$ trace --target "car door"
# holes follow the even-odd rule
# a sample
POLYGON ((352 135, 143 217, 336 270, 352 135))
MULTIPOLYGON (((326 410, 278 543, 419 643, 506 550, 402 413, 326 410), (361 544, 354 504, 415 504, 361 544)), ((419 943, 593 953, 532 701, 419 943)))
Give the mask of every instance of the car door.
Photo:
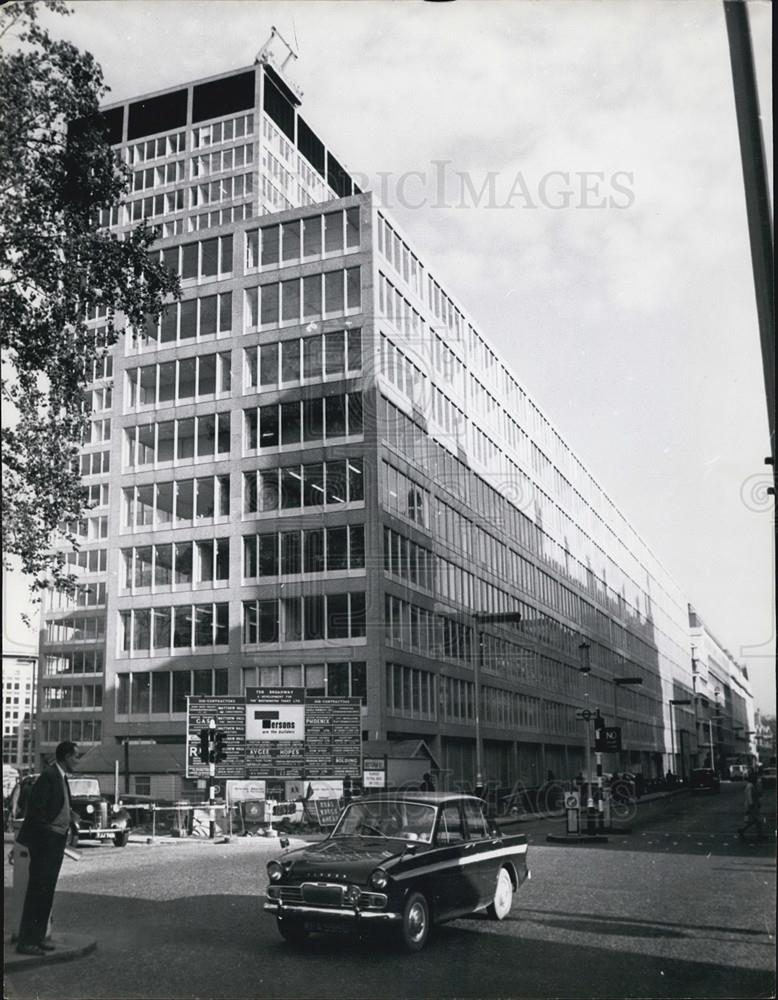
POLYGON ((499 847, 499 838, 492 834, 481 803, 475 800, 465 800, 463 804, 466 824, 467 842, 467 849, 465 853, 465 876, 471 892, 478 898, 474 908, 484 905, 492 901, 501 860, 494 855, 495 847, 499 847))
POLYGON ((466 880, 463 861, 467 851, 467 844, 463 814, 461 810, 461 804, 458 800, 444 804, 440 810, 434 841, 435 870, 433 882, 438 914, 441 919, 469 912, 473 908, 471 904, 473 893, 466 880))

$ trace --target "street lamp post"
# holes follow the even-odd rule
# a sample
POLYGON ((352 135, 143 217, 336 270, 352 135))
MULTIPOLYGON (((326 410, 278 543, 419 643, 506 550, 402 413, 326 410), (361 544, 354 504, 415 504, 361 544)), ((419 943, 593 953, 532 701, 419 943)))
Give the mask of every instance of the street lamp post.
MULTIPOLYGON (((687 706, 692 704, 691 699, 670 699, 669 703, 671 708, 670 717, 671 744, 672 754, 672 766, 675 767, 675 758, 674 717, 674 706, 687 706)), ((685 770, 682 759, 682 771, 685 775, 685 770)))
MULTIPOLYGON (((585 771, 587 795, 587 809, 591 809, 595 806, 592 794, 591 773, 590 721, 584 717, 585 741, 585 771)), ((580 673, 587 675, 591 672, 590 659, 590 644, 584 640, 579 645, 579 649, 581 664, 578 669, 580 673)), ((585 692, 586 708, 589 709, 588 694, 588 683, 585 692)))
POLYGON ((521 621, 521 614, 517 612, 513 613, 489 613, 475 612, 473 618, 475 623, 474 636, 474 646, 472 658, 473 664, 474 688, 474 719, 476 754, 476 766, 475 785, 476 789, 483 789, 483 748, 480 717, 480 673, 482 662, 481 630, 478 626, 482 624, 506 624, 517 623, 521 621))

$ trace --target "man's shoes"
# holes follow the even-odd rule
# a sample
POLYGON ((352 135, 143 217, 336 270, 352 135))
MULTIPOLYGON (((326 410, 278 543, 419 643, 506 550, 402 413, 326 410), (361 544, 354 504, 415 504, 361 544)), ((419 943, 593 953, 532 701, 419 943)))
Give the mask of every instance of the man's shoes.
POLYGON ((40 943, 39 947, 43 949, 43 950, 47 952, 51 952, 56 950, 56 945, 47 941, 44 941, 40 943))
POLYGON ((24 955, 42 957, 48 953, 43 947, 34 944, 26 945, 21 944, 16 946, 16 952, 21 955, 24 955))

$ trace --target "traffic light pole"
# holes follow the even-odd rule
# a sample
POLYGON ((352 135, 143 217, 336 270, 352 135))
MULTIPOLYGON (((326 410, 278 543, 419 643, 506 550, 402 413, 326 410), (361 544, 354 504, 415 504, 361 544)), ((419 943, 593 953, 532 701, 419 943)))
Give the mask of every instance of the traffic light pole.
POLYGON ((209 840, 215 840, 215 750, 216 722, 212 718, 209 723, 209 840))

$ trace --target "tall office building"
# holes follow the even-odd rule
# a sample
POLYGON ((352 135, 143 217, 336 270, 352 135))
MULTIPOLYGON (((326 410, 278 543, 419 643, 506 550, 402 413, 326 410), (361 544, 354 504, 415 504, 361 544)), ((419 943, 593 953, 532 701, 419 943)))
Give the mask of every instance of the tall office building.
MULTIPOLYGON (((65 738, 116 746, 124 739, 151 739, 176 747, 183 764, 187 694, 241 694, 250 685, 302 686, 311 694, 359 696, 365 740, 424 740, 452 779, 532 782, 576 773, 583 764, 584 724, 575 713, 596 708, 622 728, 625 748, 611 766, 641 768, 646 776, 691 765, 697 742, 675 749, 673 702, 693 697, 687 599, 436 275, 368 193, 363 193, 300 114, 297 94, 268 61, 253 67, 105 108, 106 127, 133 174, 132 193, 104 222, 120 233, 144 217, 160 227, 159 253, 181 276, 183 295, 156 323, 125 337, 94 372, 92 432, 81 465, 95 507, 78 529, 83 548, 73 560, 83 578, 74 606, 47 609, 42 636, 42 750, 65 738)), ((92 319, 99 340, 103 316, 92 319)))

